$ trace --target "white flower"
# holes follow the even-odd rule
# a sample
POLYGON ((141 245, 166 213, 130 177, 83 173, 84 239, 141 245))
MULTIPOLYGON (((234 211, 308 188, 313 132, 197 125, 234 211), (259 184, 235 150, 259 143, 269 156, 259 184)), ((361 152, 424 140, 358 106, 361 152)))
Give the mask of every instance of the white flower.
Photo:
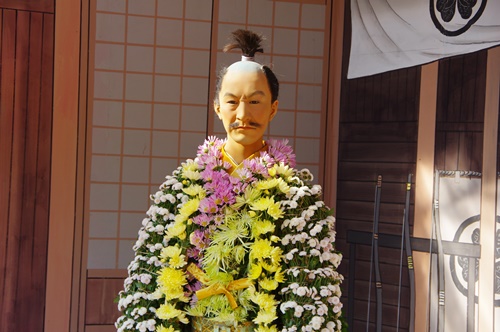
POLYGON ((311 194, 313 195, 317 195, 321 193, 321 186, 317 184, 315 184, 315 186, 314 184, 310 190, 311 194))
POLYGON ((297 317, 301 317, 304 310, 304 308, 302 306, 298 305, 295 307, 294 316, 297 317))
POLYGON ((177 190, 181 190, 183 188, 183 184, 179 182, 176 183, 172 185, 172 189, 177 190))
POLYGON ((305 287, 298 287, 295 292, 298 296, 305 296, 307 292, 307 288, 305 287))
POLYGON ((313 227, 310 232, 310 235, 314 237, 315 236, 320 232, 321 232, 322 228, 322 226, 321 225, 317 225, 313 227))
POLYGON ((331 295, 331 291, 326 287, 325 286, 321 286, 320 295, 323 297, 327 297, 331 295))
POLYGON ((327 307, 325 303, 319 302, 318 307, 316 312, 318 316, 323 316, 327 314, 328 312, 328 305, 327 307))
POLYGON ((294 255, 298 250, 297 248, 293 248, 291 251, 286 254, 285 258, 290 261, 291 260, 293 259, 294 255))
POLYGON ((310 249, 310 255, 313 256, 322 256, 321 252, 320 251, 316 249, 312 249, 311 251, 310 249))
POLYGON ((152 278, 153 277, 149 274, 141 274, 140 277, 140 281, 144 284, 149 284, 152 278))
POLYGON ((329 260, 336 268, 340 264, 342 257, 342 256, 338 254, 332 253, 330 258, 329 260))
POLYGON ((319 316, 314 316, 311 321, 311 326, 312 324, 313 329, 318 330, 320 329, 323 322, 324 322, 324 318, 319 316))
POLYGON ((322 239, 319 244, 321 248, 331 248, 331 242, 332 242, 329 237, 326 237, 322 239))
POLYGON ((298 304, 294 301, 286 301, 281 303, 280 308, 281 312, 284 313, 289 309, 291 308, 295 308, 297 305, 298 304))
POLYGON ((156 329, 156 321, 153 319, 151 319, 147 321, 146 324, 149 331, 155 331, 156 329))
POLYGON ((166 200, 167 200, 172 204, 174 204, 176 200, 176 199, 172 194, 168 194, 165 196, 166 200))

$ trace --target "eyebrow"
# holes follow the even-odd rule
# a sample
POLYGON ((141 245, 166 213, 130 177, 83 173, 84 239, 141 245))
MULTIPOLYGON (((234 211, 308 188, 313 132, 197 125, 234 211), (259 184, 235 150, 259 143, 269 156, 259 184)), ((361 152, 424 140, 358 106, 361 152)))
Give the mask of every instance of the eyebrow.
MULTIPOLYGON (((257 95, 265 96, 265 93, 261 90, 257 90, 253 92, 247 97, 250 98, 254 96, 257 95)), ((232 93, 228 92, 224 93, 223 97, 231 97, 236 98, 237 96, 232 93)))

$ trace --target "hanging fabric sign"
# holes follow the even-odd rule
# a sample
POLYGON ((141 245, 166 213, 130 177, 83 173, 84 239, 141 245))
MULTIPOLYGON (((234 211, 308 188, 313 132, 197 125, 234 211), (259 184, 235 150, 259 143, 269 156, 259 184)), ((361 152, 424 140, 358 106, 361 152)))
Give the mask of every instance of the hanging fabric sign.
POLYGON ((351 0, 352 35, 348 74, 348 78, 367 76, 392 70, 424 64, 446 57, 473 52, 500 44, 500 0, 478 0, 472 1, 450 0, 351 0))

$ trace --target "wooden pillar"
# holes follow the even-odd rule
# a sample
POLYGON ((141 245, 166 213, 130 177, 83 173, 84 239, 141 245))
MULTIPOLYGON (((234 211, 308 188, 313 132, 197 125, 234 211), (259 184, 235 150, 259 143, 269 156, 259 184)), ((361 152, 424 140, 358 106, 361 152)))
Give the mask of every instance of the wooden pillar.
POLYGON ((500 80, 500 47, 488 50, 485 101, 484 128, 483 135, 483 162, 481 192, 481 220, 480 224, 481 244, 481 255, 479 267, 479 283, 478 309, 479 313, 478 326, 478 331, 494 331, 495 265, 496 209, 497 179, 497 164, 498 128, 500 80))
MULTIPOLYGON (((432 221, 434 161, 437 91, 438 75, 438 62, 434 62, 423 66, 421 70, 420 97, 417 151, 417 159, 415 183, 415 203, 414 228, 413 237, 431 238, 431 233, 432 221)), ((429 266, 430 257, 429 253, 418 252, 414 252, 415 274, 415 286, 417 290, 416 295, 415 332, 427 331, 429 303, 428 301, 429 287, 429 277, 430 273, 429 266)))
POLYGON ((323 176, 324 180, 323 184, 325 195, 324 199, 328 206, 334 209, 336 208, 337 188, 338 155, 339 141, 340 103, 341 96, 342 68, 344 21, 345 5, 343 0, 332 1, 331 6, 331 27, 330 56, 329 60, 330 64, 330 71, 328 81, 328 92, 325 138, 325 152, 324 154, 325 172, 323 176))
POLYGON ((56 0, 55 29, 53 121, 51 169, 51 182, 47 280, 47 289, 45 319, 45 331, 56 332, 66 332, 70 330, 70 326, 73 267, 76 195, 76 183, 78 132, 80 43, 81 17, 80 12, 81 0, 56 0))

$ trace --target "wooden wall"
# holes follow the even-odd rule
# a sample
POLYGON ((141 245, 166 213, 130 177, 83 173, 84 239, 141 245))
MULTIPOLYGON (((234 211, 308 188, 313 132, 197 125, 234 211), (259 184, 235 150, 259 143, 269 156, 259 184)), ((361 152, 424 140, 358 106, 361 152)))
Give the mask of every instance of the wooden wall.
MULTIPOLYGON (((418 109, 420 74, 419 68, 410 68, 358 79, 343 81, 340 120, 339 166, 336 216, 337 220, 337 247, 345 254, 341 269, 346 279, 343 288, 346 314, 354 319, 351 331, 365 330, 370 272, 371 247, 360 245, 355 258, 356 270, 356 279, 349 278, 348 267, 355 262, 349 255, 349 246, 346 242, 346 235, 349 230, 373 232, 374 195, 377 176, 382 174, 382 180, 379 233, 400 235, 404 209, 406 182, 409 173, 415 174, 418 119, 418 109), (351 282, 355 282, 354 312, 348 312, 347 290, 351 282)), ((380 248, 380 268, 383 284, 383 298, 384 332, 396 327, 399 275, 400 250, 380 248)), ((400 327, 405 330, 408 324, 408 284, 405 267, 402 288, 402 299, 400 327)), ((375 287, 371 286, 371 320, 373 326, 375 315, 375 287)), ((410 214, 410 225, 413 225, 413 196, 410 214)))
MULTIPOLYGON (((415 174, 419 107, 420 67, 408 68, 363 78, 346 80, 346 73, 350 44, 349 7, 345 17, 343 77, 341 104, 338 184, 336 217, 338 234, 337 246, 345 254, 341 269, 346 279, 343 287, 346 314, 353 319, 352 331, 366 330, 371 249, 370 245, 358 245, 356 257, 349 257, 349 245, 345 237, 349 230, 373 232, 374 193, 377 174, 383 175, 379 232, 400 236, 403 216, 405 183, 408 173, 415 174), (347 303, 349 283, 355 283, 354 303, 347 303), (349 277, 350 264, 355 264, 356 278, 349 277), (346 310, 351 305, 353 312, 346 310)), ((482 159, 484 100, 487 50, 442 60, 439 63, 435 165, 435 169, 482 171, 482 159)), ((396 331, 397 321, 400 253, 399 249, 380 248, 380 256, 383 296, 383 331, 396 331)), ((408 272, 404 261, 399 331, 407 331, 409 320, 409 301, 408 272)), ((375 313, 375 287, 373 283, 371 291, 370 329, 374 331, 375 313)), ((412 191, 410 215, 410 225, 413 229, 414 191, 412 191)))
POLYGON ((49 209, 52 107, 53 47, 54 21, 54 1, 10 1, 0 0, 0 292, 0 331, 43 331, 44 316, 49 209))
POLYGON ((468 170, 482 172, 482 157, 484 114, 485 101, 484 97, 486 78, 486 70, 487 50, 477 52, 446 59, 440 61, 439 67, 438 93, 436 123, 436 137, 435 168, 441 170, 468 170))

